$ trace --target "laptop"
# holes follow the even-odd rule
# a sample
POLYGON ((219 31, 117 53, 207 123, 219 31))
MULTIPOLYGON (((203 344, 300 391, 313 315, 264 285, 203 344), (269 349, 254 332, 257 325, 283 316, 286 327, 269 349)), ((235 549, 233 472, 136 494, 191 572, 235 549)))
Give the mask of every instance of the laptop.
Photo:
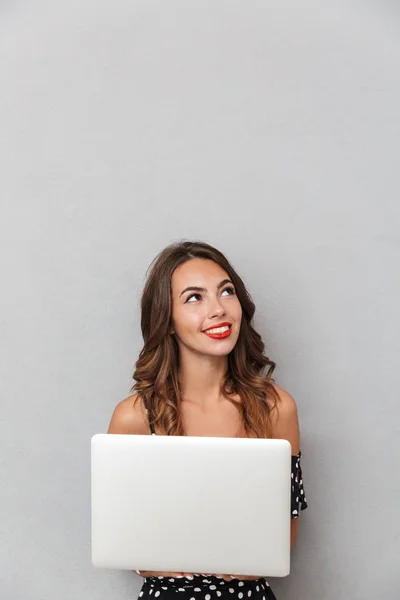
POLYGON ((291 478, 291 445, 287 440, 267 439, 151 435, 95 434, 91 439, 91 539, 92 565, 100 568, 184 572, 283 577, 290 573, 291 478))

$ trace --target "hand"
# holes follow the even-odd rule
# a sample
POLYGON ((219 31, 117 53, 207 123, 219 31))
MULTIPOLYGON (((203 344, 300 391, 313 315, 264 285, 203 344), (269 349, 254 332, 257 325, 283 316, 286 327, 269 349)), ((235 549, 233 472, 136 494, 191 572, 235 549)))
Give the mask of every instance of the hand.
POLYGON ((132 572, 134 572, 143 577, 162 577, 160 576, 177 578, 186 577, 193 577, 193 573, 179 572, 162 572, 152 571, 136 570, 132 572))
POLYGON ((262 577, 263 576, 256 576, 236 575, 217 574, 214 576, 221 578, 222 578, 226 581, 243 580, 256 580, 262 577))
MULTIPOLYGON (((175 578, 179 578, 186 577, 193 578, 193 573, 183 572, 168 572, 146 571, 141 570, 139 571, 132 571, 143 577, 159 577, 161 576, 175 578)), ((216 577, 221 578, 228 582, 236 580, 255 580, 261 578, 262 576, 231 575, 227 574, 215 574, 207 573, 199 573, 199 575, 207 577, 213 575, 216 577)))

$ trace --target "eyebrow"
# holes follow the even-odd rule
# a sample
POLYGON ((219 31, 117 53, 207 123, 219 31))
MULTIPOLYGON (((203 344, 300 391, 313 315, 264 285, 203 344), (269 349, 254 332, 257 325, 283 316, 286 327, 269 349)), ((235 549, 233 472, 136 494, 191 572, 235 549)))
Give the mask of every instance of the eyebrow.
MULTIPOLYGON (((184 289, 179 296, 180 298, 185 292, 189 291, 206 292, 207 292, 207 289, 205 288, 195 286, 191 286, 184 289)), ((229 279, 224 279, 224 280, 220 282, 217 286, 218 290, 226 284, 230 282, 233 286, 233 282, 229 279)))

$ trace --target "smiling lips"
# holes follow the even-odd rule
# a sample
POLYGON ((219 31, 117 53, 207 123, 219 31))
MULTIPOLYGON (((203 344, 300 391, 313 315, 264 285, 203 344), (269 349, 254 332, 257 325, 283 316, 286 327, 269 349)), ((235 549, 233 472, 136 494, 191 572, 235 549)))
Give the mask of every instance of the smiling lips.
POLYGON ((210 328, 204 331, 207 336, 213 339, 224 339, 230 336, 232 331, 232 323, 224 322, 210 328))

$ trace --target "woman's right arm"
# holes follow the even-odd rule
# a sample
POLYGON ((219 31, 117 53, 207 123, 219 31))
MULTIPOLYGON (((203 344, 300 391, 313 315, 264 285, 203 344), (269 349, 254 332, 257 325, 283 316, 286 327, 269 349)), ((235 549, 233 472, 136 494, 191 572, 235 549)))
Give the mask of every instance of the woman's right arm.
MULTIPOLYGON (((150 434, 150 431, 146 413, 140 398, 139 399, 137 394, 128 397, 118 403, 113 412, 108 429, 107 433, 112 434, 119 434, 142 435, 150 434)), ((190 573, 177 572, 133 571, 144 577, 158 576, 177 577, 181 577, 191 575, 190 573)))

